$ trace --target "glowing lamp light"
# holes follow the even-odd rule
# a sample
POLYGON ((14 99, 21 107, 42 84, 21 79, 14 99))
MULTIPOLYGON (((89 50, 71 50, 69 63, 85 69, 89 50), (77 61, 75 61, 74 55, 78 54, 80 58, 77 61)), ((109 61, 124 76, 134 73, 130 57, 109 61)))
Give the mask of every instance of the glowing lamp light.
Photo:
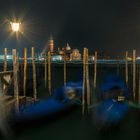
POLYGON ((14 22, 10 22, 12 30, 15 32, 18 32, 20 28, 20 25, 21 23, 14 22))

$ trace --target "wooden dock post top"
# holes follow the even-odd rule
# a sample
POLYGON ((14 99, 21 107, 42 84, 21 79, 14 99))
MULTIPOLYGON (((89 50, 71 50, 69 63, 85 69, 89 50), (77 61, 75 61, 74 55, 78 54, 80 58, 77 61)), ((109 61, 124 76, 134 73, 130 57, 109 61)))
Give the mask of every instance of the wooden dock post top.
POLYGON ((7 71, 7 48, 4 48, 4 71, 7 71))
POLYGON ((27 60, 27 48, 24 48, 24 60, 27 60))
POLYGON ((31 50, 32 50, 32 59, 35 59, 35 48, 33 46, 31 50))
POLYGON ((84 59, 83 58, 85 65, 88 61, 88 54, 87 56, 88 52, 88 49, 86 48, 84 48, 84 57, 83 55, 84 59))
POLYGON ((16 49, 14 49, 12 50, 13 58, 13 62, 16 62, 16 56, 17 52, 16 54, 16 49))

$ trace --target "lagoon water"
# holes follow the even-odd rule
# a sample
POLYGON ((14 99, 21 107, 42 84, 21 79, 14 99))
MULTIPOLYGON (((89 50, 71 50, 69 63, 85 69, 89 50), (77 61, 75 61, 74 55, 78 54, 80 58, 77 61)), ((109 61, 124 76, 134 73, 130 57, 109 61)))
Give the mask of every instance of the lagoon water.
MULTIPOLYGON (((31 123, 25 124, 27 125, 22 124, 22 125, 18 130, 16 129, 13 130, 13 138, 16 140, 38 140, 38 139, 42 140, 46 139, 47 140, 78 140, 76 139, 85 140, 94 140, 92 139, 99 140, 106 139, 113 140, 111 139, 119 140, 117 139, 137 140, 139 139, 140 129, 140 113, 138 108, 130 107, 128 112, 122 120, 116 124, 103 126, 99 125, 95 122, 94 117, 92 113, 90 115, 82 116, 81 110, 81 106, 77 106, 79 107, 71 108, 70 110, 58 115, 55 115, 50 118, 44 118, 38 122, 31 123)), ((47 99, 48 97, 47 90, 44 86, 44 66, 41 64, 36 64, 37 74, 37 88, 38 98, 43 99, 47 99)), ((97 76, 97 93, 100 92, 100 85, 103 83, 106 76, 111 73, 117 73, 117 66, 111 65, 98 65, 97 76)), ((53 64, 52 67, 52 90, 63 86, 63 65, 59 65, 53 64)), ((67 81, 76 82, 82 80, 83 70, 82 65, 67 65, 67 81)), ((27 96, 32 96, 33 92, 32 85, 32 66, 28 64, 27 71, 28 69, 27 76, 27 96)), ((24 94, 23 93, 22 84, 23 86, 23 66, 24 65, 20 64, 19 83, 19 87, 20 95, 24 94)), ((93 95, 93 67, 94 66, 90 65, 90 87, 93 95)), ((130 95, 132 92, 132 78, 131 67, 129 67, 129 89, 130 95)), ((119 76, 123 79, 125 79, 124 70, 124 66, 119 66, 119 76)), ((9 70, 13 68, 9 66, 9 70)), ((9 91, 11 91, 12 87, 9 91)), ((1 68, 2 70, 2 65, 1 68)))

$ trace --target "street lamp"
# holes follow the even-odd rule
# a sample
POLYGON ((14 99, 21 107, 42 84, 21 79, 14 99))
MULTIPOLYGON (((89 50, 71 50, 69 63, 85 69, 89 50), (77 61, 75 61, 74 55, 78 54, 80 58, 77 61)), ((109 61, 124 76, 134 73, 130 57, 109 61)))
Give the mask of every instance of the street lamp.
POLYGON ((10 22, 11 26, 13 32, 18 32, 20 29, 20 24, 22 23, 14 22, 10 22))

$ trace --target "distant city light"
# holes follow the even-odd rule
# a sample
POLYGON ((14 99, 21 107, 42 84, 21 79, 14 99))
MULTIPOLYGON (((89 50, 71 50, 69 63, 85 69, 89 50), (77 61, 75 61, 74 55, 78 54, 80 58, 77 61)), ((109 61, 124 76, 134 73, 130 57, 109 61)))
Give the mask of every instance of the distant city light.
POLYGON ((18 32, 20 29, 20 24, 22 23, 14 22, 10 22, 11 26, 13 32, 18 32))
POLYGON ((127 57, 127 60, 130 61, 133 59, 131 57, 127 57))
POLYGON ((7 59, 12 59, 14 57, 11 55, 7 55, 7 59))
POLYGON ((54 61, 62 61, 63 60, 62 56, 58 55, 54 56, 51 56, 51 60, 54 61))
POLYGON ((62 61, 62 56, 61 57, 60 55, 59 60, 62 61))
POLYGON ((140 60, 140 57, 135 58, 138 60, 140 60))

